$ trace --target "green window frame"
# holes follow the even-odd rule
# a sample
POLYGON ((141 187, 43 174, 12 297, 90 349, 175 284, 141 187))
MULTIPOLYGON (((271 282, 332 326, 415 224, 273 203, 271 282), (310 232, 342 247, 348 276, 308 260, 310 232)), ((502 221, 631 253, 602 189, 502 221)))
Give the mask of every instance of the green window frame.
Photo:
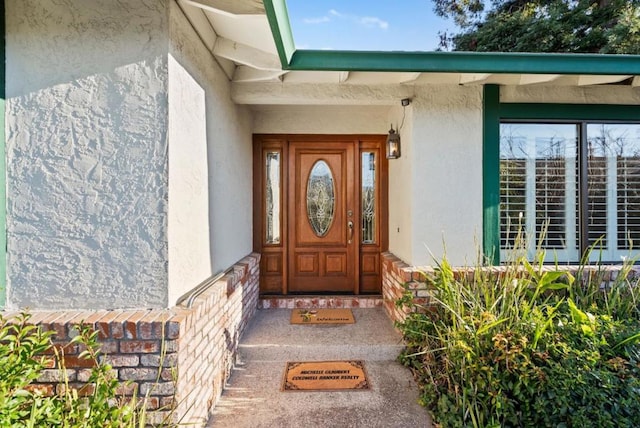
POLYGON ((500 248, 500 122, 543 122, 548 121, 577 123, 582 124, 588 122, 623 122, 640 123, 640 105, 576 104, 529 103, 500 103, 499 85, 486 85, 484 89, 483 106, 483 203, 483 248, 488 264, 499 265, 501 260, 500 248))
POLYGON ((4 308, 6 303, 6 287, 7 283, 6 276, 6 251, 7 247, 6 224, 6 169, 5 146, 5 110, 6 88, 6 48, 5 25, 5 6, 3 1, 0 7, 1 14, 0 21, 0 102, 0 201, 0 309, 4 308))

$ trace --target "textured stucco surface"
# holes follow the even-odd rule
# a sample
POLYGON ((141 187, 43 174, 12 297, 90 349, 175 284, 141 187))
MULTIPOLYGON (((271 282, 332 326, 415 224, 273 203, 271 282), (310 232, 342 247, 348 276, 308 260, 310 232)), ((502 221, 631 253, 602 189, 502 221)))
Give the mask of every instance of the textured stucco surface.
MULTIPOLYGON (((420 166, 414 164, 414 145, 417 140, 413 135, 414 111, 413 105, 404 108, 397 106, 390 110, 387 122, 392 123, 397 131, 401 124, 403 129, 399 129, 401 140, 401 157, 388 162, 389 172, 389 250, 397 256, 406 261, 412 260, 413 225, 412 220, 414 194, 417 184, 412 181, 413 169, 420 166), (404 114, 404 124, 401 123, 404 114)), ((421 199, 427 195, 420 195, 421 199)))
POLYGON ((252 106, 254 114, 253 129, 255 133, 320 134, 386 134, 389 128, 389 112, 391 108, 387 106, 319 106, 306 105, 284 106, 272 105, 268 106, 252 106))
POLYGON ((169 305, 174 304, 176 299, 212 274, 227 268, 252 251, 252 143, 251 114, 246 106, 236 106, 230 99, 230 84, 226 76, 197 35, 178 6, 171 1, 170 9, 169 104, 169 305))
POLYGON ((164 0, 143 0, 128 2, 105 0, 9 0, 5 2, 7 23, 7 126, 8 194, 8 307, 54 308, 90 308, 159 307, 167 305, 167 96, 168 3, 164 0))
POLYGON ((433 261, 430 252, 439 259, 445 251, 450 262, 456 266, 475 262, 475 255, 481 243, 482 229, 482 87, 436 86, 418 89, 413 105, 413 151, 411 156, 413 192, 412 225, 412 259, 405 262, 418 266, 428 265, 433 261))
POLYGON ((558 103, 581 104, 625 104, 636 105, 640 104, 640 90, 627 86, 611 85, 589 86, 585 87, 569 86, 536 86, 510 86, 501 88, 501 102, 534 103, 558 103))
MULTIPOLYGON (((211 255, 209 225, 209 206, 206 115, 205 88, 181 64, 189 52, 180 9, 175 6, 171 8, 170 19, 171 53, 169 57, 169 214, 168 220, 169 264, 169 300, 171 304, 189 289, 211 275, 211 255)), ((205 58, 211 60, 210 56, 205 54, 205 58)))

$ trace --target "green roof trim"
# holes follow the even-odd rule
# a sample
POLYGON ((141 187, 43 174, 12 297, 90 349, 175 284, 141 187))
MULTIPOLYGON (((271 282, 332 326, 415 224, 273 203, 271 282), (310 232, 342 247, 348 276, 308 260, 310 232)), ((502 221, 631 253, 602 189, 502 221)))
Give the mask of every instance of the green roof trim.
POLYGON ((6 88, 6 48, 5 25, 5 2, 2 0, 0 6, 1 17, 0 18, 0 119, 1 117, 0 126, 0 309, 4 308, 6 303, 7 271, 6 267, 7 257, 6 205, 6 170, 5 147, 5 110, 6 88))
POLYGON ((292 57, 295 52, 295 44, 292 33, 286 4, 286 0, 264 0, 263 2, 268 20, 274 39, 283 70, 288 69, 292 57))
POLYGON ((633 75, 640 74, 640 56, 620 55, 571 54, 455 52, 376 52, 342 51, 298 50, 294 52, 288 68, 294 70, 368 71, 484 73, 571 74, 606 75, 633 75))
POLYGON ((570 74, 593 75, 640 75, 640 55, 600 54, 522 53, 450 52, 368 51, 300 50, 296 51, 285 0, 264 0, 265 8, 277 48, 283 70, 318 71, 367 71, 390 72, 429 72, 515 74, 570 74))

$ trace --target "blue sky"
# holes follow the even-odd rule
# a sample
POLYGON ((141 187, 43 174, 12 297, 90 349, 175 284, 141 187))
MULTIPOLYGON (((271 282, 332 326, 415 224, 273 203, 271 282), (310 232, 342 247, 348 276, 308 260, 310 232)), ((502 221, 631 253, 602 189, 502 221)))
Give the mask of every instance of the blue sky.
POLYGON ((368 50, 389 50, 422 51, 435 50, 438 45, 438 31, 448 30, 450 32, 456 29, 454 24, 434 15, 432 0, 404 0, 400 1, 384 0, 286 0, 292 29, 297 49, 368 50))

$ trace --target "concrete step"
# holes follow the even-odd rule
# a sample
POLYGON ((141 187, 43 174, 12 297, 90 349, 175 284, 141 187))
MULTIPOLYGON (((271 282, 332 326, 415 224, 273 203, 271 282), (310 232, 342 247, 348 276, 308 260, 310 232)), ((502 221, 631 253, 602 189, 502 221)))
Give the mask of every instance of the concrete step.
POLYGON ((326 325, 290 325, 291 310, 283 309, 259 310, 252 322, 252 326, 242 339, 239 348, 240 359, 247 361, 313 361, 359 359, 373 361, 394 361, 404 347, 400 336, 395 330, 381 308, 373 309, 353 309, 356 324, 326 325))
POLYGON ((365 362, 371 386, 369 390, 358 391, 302 392, 297 391, 281 392, 284 364, 279 362, 248 362, 238 365, 233 373, 230 386, 225 389, 222 399, 216 407, 207 427, 212 428, 298 428, 302 427, 317 428, 321 427, 386 428, 426 428, 431 426, 429 417, 425 409, 417 403, 417 392, 415 384, 408 370, 396 362, 365 362))
POLYGON ((396 359, 403 346, 401 338, 382 308, 353 308, 356 324, 340 325, 290 325, 291 309, 259 309, 240 342, 239 359, 228 383, 206 426, 210 428, 237 428, 338 427, 342 428, 401 427, 430 428, 431 424, 428 412, 418 404, 419 391, 409 370, 399 364, 396 359), (281 391, 286 361, 318 361, 363 359, 371 388, 367 390, 313 392, 309 391, 281 391))

